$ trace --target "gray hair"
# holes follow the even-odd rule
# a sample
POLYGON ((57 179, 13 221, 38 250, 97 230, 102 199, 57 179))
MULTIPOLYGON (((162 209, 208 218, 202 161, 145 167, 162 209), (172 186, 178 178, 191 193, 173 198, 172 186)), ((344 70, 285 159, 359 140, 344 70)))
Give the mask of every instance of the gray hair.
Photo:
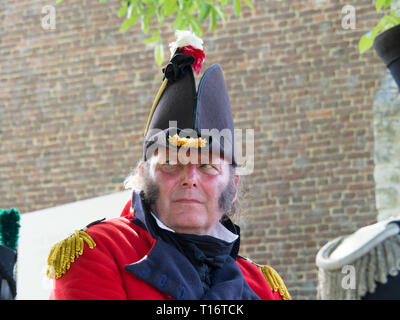
POLYGON ((140 159, 137 164, 136 166, 126 178, 125 177, 124 183, 124 187, 125 189, 135 191, 139 193, 144 189, 145 181, 143 174, 140 173, 140 169, 138 168, 143 165, 148 166, 148 161, 143 161, 145 160, 140 159))

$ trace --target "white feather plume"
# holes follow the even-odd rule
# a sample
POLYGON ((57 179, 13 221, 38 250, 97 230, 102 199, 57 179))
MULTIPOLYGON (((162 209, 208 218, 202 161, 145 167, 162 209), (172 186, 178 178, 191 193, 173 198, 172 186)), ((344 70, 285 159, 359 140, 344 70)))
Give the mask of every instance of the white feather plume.
POLYGON ((176 41, 169 44, 171 54, 171 58, 172 57, 176 50, 179 48, 191 45, 193 47, 197 49, 203 50, 203 40, 195 35, 192 31, 186 30, 176 30, 175 35, 177 40, 176 41))

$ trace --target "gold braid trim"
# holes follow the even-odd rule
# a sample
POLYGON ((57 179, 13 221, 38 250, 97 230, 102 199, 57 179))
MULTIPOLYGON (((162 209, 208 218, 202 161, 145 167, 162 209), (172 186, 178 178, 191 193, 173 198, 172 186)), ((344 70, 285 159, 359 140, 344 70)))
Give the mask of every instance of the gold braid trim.
POLYGON ((290 300, 292 299, 282 279, 279 275, 276 270, 275 271, 272 267, 265 265, 261 265, 263 266, 258 266, 273 291, 275 292, 279 291, 279 293, 284 300, 290 300))
POLYGON ((169 135, 168 140, 170 144, 175 146, 182 147, 180 146, 191 148, 196 148, 200 147, 201 148, 206 146, 207 142, 207 140, 200 137, 196 139, 194 138, 182 138, 177 134, 173 135, 175 136, 170 136, 169 135))
POLYGON ((46 272, 47 276, 51 279, 58 279, 68 271, 72 262, 77 258, 83 254, 84 242, 85 242, 91 250, 96 246, 96 244, 93 239, 83 230, 76 230, 72 235, 65 239, 59 242, 53 246, 49 254, 47 261, 47 268, 46 272))
POLYGON ((154 101, 149 115, 144 133, 144 136, 146 136, 154 113, 158 103, 167 85, 169 79, 165 78, 158 92, 154 101))

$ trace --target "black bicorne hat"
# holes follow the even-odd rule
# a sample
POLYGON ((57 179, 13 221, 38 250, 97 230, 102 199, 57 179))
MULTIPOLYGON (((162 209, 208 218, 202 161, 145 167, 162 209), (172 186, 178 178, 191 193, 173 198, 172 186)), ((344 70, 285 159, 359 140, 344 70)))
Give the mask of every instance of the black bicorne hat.
POLYGON ((400 24, 387 30, 376 37, 374 41, 374 48, 378 55, 382 60, 390 71, 397 84, 400 90, 400 24))
POLYGON ((177 47, 168 65, 163 69, 164 75, 163 83, 157 95, 150 113, 145 132, 144 149, 143 156, 145 161, 161 146, 176 148, 199 148, 203 150, 212 150, 213 154, 221 155, 230 163, 236 166, 234 147, 234 123, 227 90, 222 70, 220 64, 215 64, 206 70, 201 79, 197 90, 193 71, 199 71, 199 59, 204 59, 204 54, 201 49, 195 48, 190 44, 183 47, 177 47))

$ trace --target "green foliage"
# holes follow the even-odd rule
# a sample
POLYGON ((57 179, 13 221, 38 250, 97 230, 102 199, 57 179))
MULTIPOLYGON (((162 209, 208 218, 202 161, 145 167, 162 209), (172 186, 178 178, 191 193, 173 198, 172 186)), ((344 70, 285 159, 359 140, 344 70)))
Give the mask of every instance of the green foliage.
POLYGON ((209 18, 208 31, 215 31, 219 20, 225 21, 225 15, 224 8, 234 2, 235 10, 235 15, 239 17, 241 10, 241 1, 250 7, 253 6, 250 0, 154 0, 121 0, 121 7, 117 15, 124 20, 119 31, 124 32, 139 21, 141 24, 141 31, 145 34, 150 36, 144 40, 145 44, 155 43, 155 59, 157 64, 160 65, 164 62, 164 54, 162 37, 159 31, 163 25, 167 17, 173 17, 173 28, 176 30, 192 30, 197 36, 201 37, 203 33, 203 21, 209 18))
POLYGON ((20 219, 20 213, 15 208, 8 210, 0 210, 0 244, 8 247, 16 251, 18 240, 19 231, 20 225, 19 223, 20 219))
MULTIPOLYGON (((155 44, 154 54, 156 63, 160 66, 164 60, 164 54, 162 36, 160 31, 167 17, 173 17, 173 28, 176 30, 192 30, 197 36, 201 37, 203 33, 203 22, 208 19, 208 31, 215 31, 219 21, 226 21, 225 8, 233 3, 235 11, 235 16, 239 16, 242 9, 242 2, 249 7, 253 8, 252 0, 120 0, 120 7, 117 13, 118 17, 124 19, 120 27, 120 32, 125 32, 138 23, 141 25, 141 30, 147 37, 143 42, 146 44, 155 44)), ((57 4, 64 0, 56 0, 57 4)), ((105 0, 97 0, 100 2, 105 2, 105 0)))
MULTIPOLYGON (((361 54, 370 49, 373 45, 374 40, 379 33, 389 29, 399 24, 400 24, 400 9, 394 9, 392 8, 387 15, 383 16, 375 27, 368 32, 362 36, 359 42, 359 51, 361 54)), ((381 12, 383 8, 384 9, 388 9, 394 0, 376 0, 375 6, 377 12, 381 12)))

